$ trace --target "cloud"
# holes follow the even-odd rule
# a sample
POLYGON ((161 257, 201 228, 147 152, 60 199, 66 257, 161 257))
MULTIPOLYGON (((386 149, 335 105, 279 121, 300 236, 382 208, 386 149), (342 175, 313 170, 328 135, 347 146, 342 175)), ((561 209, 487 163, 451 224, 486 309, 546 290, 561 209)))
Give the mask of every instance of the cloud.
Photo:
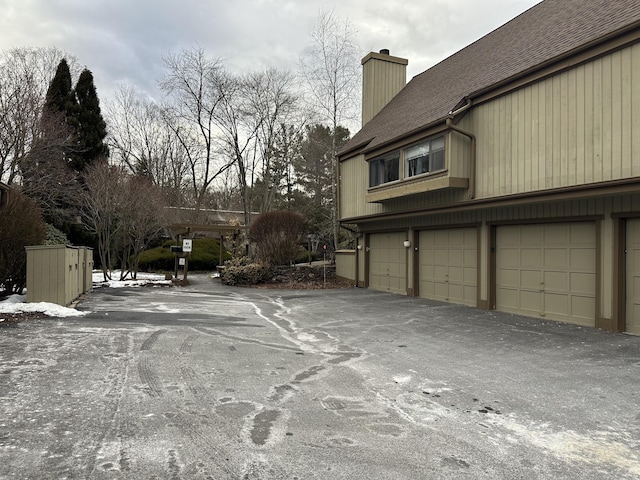
POLYGON ((370 51, 389 48, 392 54, 409 59, 409 75, 413 76, 480 37, 534 4, 537 0, 426 0, 422 1, 340 0, 237 0, 233 2, 216 0, 0 0, 0 49, 24 46, 55 46, 74 55, 93 72, 100 98, 114 93, 118 84, 129 83, 150 94, 157 95, 157 82, 164 73, 162 56, 168 53, 200 46, 211 56, 223 58, 228 68, 238 72, 272 67, 295 68, 299 54, 310 42, 309 34, 321 8, 332 10, 338 18, 349 19, 356 30, 363 56, 370 51))

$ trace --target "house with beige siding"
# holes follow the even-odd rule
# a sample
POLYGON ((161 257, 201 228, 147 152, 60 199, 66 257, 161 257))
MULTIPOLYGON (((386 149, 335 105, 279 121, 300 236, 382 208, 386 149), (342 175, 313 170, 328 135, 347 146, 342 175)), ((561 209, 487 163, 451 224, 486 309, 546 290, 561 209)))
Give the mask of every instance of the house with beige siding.
POLYGON ((339 209, 342 224, 357 226, 357 247, 350 277, 366 288, 636 334, 640 334, 640 3, 636 0, 546 0, 406 83, 407 60, 390 54, 386 49, 363 58, 363 127, 339 153, 339 209))

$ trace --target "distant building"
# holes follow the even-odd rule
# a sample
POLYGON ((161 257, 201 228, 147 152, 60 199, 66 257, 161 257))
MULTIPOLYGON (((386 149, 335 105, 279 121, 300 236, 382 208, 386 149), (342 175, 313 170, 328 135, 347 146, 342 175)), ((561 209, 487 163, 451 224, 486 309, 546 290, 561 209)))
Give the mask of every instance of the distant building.
POLYGON ((356 225, 359 233, 353 276, 361 287, 631 333, 640 334, 640 54, 640 2, 636 0, 545 0, 472 44, 405 83, 407 60, 390 55, 387 49, 363 58, 363 127, 340 152, 339 209, 342 223, 356 225))

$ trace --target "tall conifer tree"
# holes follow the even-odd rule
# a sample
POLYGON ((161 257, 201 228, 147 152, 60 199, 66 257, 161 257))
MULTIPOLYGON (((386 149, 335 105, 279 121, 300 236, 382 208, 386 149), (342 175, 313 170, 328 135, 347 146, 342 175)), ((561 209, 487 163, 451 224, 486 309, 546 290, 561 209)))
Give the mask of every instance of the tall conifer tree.
POLYGON ((43 113, 43 117, 47 122, 56 116, 55 122, 63 122, 72 127, 76 128, 76 123, 74 116, 77 107, 76 96, 72 88, 72 82, 70 70, 66 59, 62 59, 57 68, 56 73, 50 84, 46 94, 43 113))
POLYGON ((70 165, 73 170, 80 172, 98 158, 108 157, 108 147, 103 143, 107 133, 106 124, 102 116, 92 73, 86 68, 81 74, 76 85, 75 92, 77 102, 75 118, 77 123, 77 136, 78 147, 72 158, 70 165))

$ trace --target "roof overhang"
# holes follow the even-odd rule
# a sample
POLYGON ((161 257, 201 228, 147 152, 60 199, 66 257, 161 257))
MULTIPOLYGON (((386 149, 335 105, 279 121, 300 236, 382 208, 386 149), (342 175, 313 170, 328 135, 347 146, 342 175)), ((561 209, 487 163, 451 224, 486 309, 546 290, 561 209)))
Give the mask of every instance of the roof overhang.
POLYGON ((168 227, 173 234, 177 236, 182 236, 194 234, 197 232, 206 233, 217 233, 220 235, 232 235, 240 231, 246 231, 248 227, 241 225, 222 224, 218 225, 187 223, 180 223, 178 224, 173 224, 168 227))

